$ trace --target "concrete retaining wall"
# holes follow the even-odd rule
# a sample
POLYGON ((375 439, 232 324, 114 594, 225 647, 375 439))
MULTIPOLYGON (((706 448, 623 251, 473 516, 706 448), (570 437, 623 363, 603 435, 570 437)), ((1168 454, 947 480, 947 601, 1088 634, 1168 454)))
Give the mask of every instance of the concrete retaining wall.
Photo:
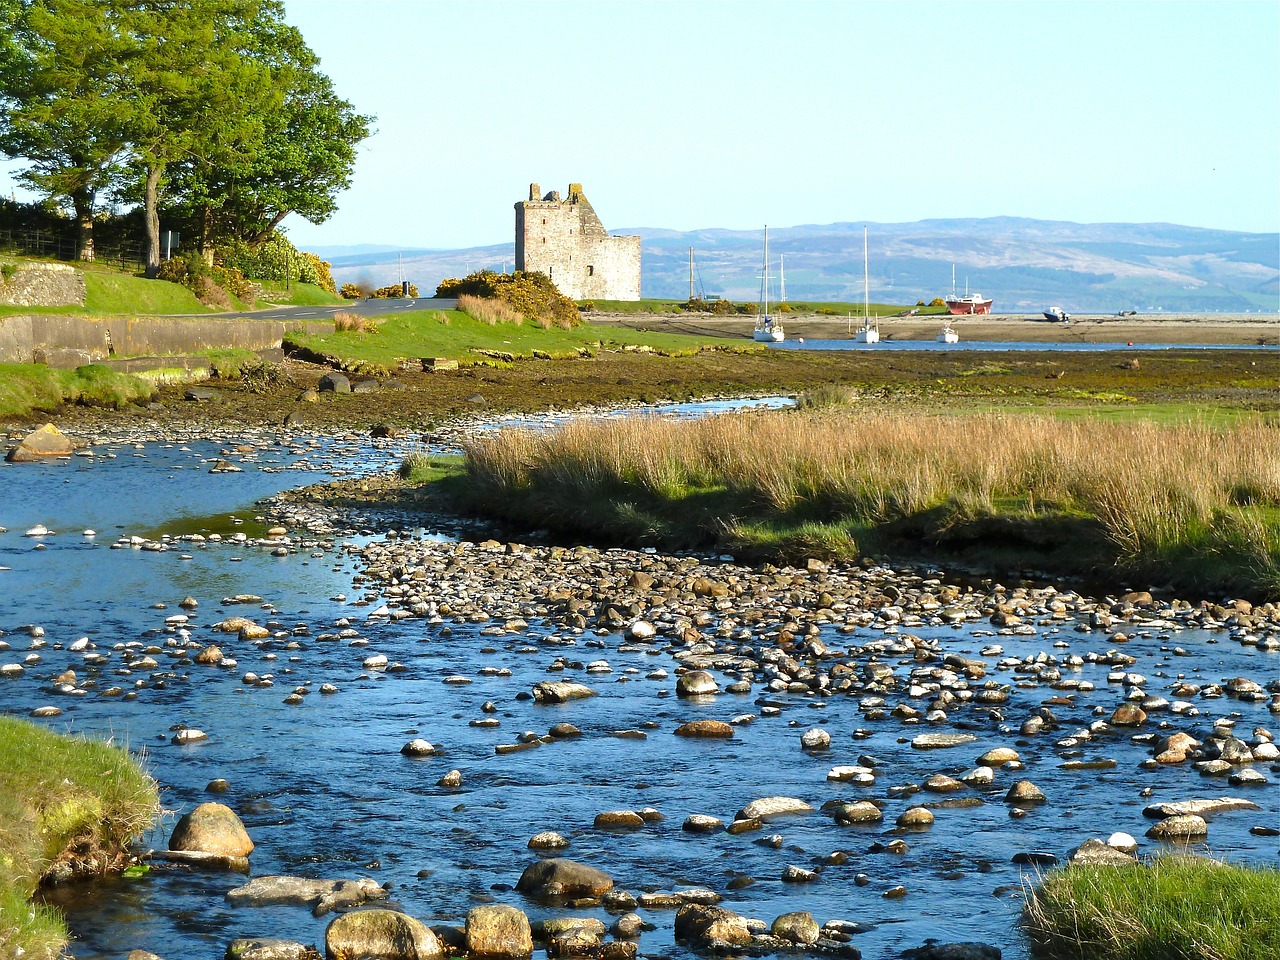
POLYGON ((216 348, 239 348, 255 350, 279 347, 285 334, 292 332, 314 333, 332 331, 332 321, 285 321, 247 318, 91 318, 54 315, 0 316, 0 362, 42 362, 51 366, 72 367, 113 357, 148 356, 179 356, 216 348))

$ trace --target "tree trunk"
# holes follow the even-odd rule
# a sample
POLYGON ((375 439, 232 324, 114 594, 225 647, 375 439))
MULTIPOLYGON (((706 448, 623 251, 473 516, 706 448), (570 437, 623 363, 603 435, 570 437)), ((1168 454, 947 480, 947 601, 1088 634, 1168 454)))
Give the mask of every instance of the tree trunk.
POLYGON ((156 161, 148 165, 145 186, 145 224, 148 244, 146 264, 146 276, 153 279, 158 275, 161 264, 161 252, 158 207, 159 184, 163 170, 163 164, 156 161))
POLYGON ((73 206, 78 229, 78 258, 82 261, 93 261, 95 257, 93 227, 94 223, 93 214, 93 192, 87 188, 76 190, 72 197, 73 206))
POLYGON ((256 248, 260 246, 270 239, 276 228, 292 211, 290 210, 284 210, 275 215, 266 228, 253 235, 248 241, 249 248, 256 248))

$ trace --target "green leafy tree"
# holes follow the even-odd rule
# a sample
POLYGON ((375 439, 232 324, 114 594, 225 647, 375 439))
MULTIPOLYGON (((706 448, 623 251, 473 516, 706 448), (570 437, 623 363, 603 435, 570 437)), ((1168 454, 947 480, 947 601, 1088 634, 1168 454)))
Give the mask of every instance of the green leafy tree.
POLYGON ((298 30, 283 21, 283 10, 277 2, 263 3, 257 19, 246 25, 247 46, 245 55, 269 69, 273 88, 280 99, 253 104, 253 118, 263 130, 255 151, 237 164, 188 163, 174 178, 173 191, 185 211, 185 218, 207 246, 235 237, 254 247, 267 241, 289 213, 296 213, 313 223, 321 223, 335 212, 337 195, 349 186, 358 144, 368 136, 372 117, 357 113, 351 104, 337 96, 329 78, 319 70, 319 61, 298 30))
POLYGON ((129 55, 130 40, 121 34, 117 8, 97 0, 0 0, 0 153, 25 160, 30 164, 19 172, 19 179, 72 211, 79 229, 79 256, 87 261, 94 258, 93 226, 97 197, 120 170, 128 145, 128 120, 133 108, 133 93, 122 83, 118 64, 129 55))

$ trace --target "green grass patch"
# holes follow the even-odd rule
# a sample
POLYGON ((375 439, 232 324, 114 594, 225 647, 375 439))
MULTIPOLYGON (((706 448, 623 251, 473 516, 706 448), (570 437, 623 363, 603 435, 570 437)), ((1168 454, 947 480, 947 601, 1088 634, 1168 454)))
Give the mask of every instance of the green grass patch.
POLYGON ((578 356, 598 350, 647 350, 668 355, 692 352, 710 346, 724 346, 722 339, 633 330, 625 327, 580 326, 568 330, 557 327, 542 329, 534 324, 482 323, 459 311, 424 310, 390 314, 378 324, 375 332, 337 331, 331 334, 289 334, 285 345, 323 358, 345 369, 394 369, 400 360, 433 357, 453 358, 464 362, 509 361, 519 358, 554 358, 578 356))
POLYGON ((153 822, 160 809, 156 784, 126 750, 104 742, 62 736, 29 722, 0 716, 0 957, 56 958, 67 941, 67 932, 57 912, 29 903, 41 877, 57 859, 85 865, 91 858, 103 865, 120 863, 124 846, 153 822))
POLYGON ((291 282, 287 290, 283 281, 256 281, 263 288, 263 295, 257 306, 268 304, 302 306, 319 306, 338 305, 348 302, 341 297, 333 294, 314 284, 291 282))
POLYGON ((1280 957, 1280 871, 1276 866, 1240 866, 1192 856, 1168 855, 1137 866, 1070 867, 1047 874, 1040 886, 1029 893, 1023 918, 1036 960, 1253 960, 1280 957))
POLYGON ((398 476, 411 484, 429 484, 463 476, 464 472, 464 462, 462 457, 437 455, 415 452, 407 455, 398 468, 398 476))
POLYGON ((66 403, 121 409, 131 404, 151 399, 155 392, 154 386, 142 378, 115 372, 104 366, 95 364, 68 370, 54 369, 38 364, 0 364, 0 417, 19 417, 38 411, 51 411, 66 403))
POLYGON ((93 314, 127 315, 202 314, 212 312, 210 308, 202 304, 190 290, 178 284, 123 274, 96 272, 84 272, 86 288, 85 310, 93 314))

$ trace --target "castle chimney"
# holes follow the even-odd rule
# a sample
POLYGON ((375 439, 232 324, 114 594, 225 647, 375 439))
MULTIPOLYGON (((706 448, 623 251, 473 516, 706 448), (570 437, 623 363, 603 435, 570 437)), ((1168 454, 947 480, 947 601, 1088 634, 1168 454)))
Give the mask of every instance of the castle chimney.
POLYGON ((541 199, 540 185, 536 183, 531 183, 529 189, 529 194, 528 199, 531 201, 536 201, 541 199))
POLYGON ((581 183, 570 183, 568 193, 568 198, 571 203, 583 197, 583 189, 581 183))

